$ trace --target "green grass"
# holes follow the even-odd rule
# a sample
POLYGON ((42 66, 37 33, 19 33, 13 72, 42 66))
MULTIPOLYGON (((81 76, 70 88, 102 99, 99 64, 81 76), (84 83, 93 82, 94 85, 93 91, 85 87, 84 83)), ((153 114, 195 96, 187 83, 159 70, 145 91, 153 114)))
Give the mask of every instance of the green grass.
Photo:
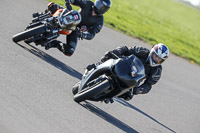
MULTIPOLYGON (((190 7, 180 3, 173 0, 116 0, 112 0, 112 6, 110 10, 105 15, 105 25, 119 31, 129 35, 135 37, 139 38, 150 44, 155 44, 161 42, 165 44, 169 47, 170 51, 175 54, 200 64, 200 10, 190 7)), ((62 5, 64 0, 52 0, 55 2, 62 5)), ((136 43, 132 45, 137 45, 136 43)))

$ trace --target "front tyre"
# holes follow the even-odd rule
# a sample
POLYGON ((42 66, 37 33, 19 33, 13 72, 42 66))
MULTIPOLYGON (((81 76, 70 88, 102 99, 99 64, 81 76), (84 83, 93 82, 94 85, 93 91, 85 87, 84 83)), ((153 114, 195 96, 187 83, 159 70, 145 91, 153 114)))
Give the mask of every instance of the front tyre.
POLYGON ((19 42, 20 41, 24 40, 36 35, 45 33, 46 31, 46 26, 45 25, 41 25, 41 26, 36 27, 22 32, 17 34, 12 37, 14 38, 12 38, 15 43, 19 42))
POLYGON ((93 98, 99 94, 101 94, 101 93, 106 91, 110 88, 110 84, 107 78, 106 80, 104 80, 100 83, 99 84, 87 89, 85 88, 81 91, 78 93, 74 95, 74 101, 79 103, 79 102, 93 98))

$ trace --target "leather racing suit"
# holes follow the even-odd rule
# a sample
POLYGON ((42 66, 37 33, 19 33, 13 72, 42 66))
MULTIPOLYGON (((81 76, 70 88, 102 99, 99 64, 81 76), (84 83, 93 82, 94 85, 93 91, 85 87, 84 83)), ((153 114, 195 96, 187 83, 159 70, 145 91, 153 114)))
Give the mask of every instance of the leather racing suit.
MULTIPOLYGON (((74 52, 76 48, 78 40, 78 38, 90 40, 93 39, 96 34, 99 33, 102 28, 104 21, 103 15, 92 15, 93 8, 94 4, 92 1, 84 0, 71 0, 71 4, 77 6, 81 7, 80 8, 79 12, 80 12, 82 19, 80 23, 77 27, 75 31, 72 31, 72 33, 70 35, 66 36, 66 43, 63 43, 57 40, 51 41, 52 47, 56 47, 62 52, 66 55, 71 56, 74 52), (83 32, 80 29, 84 28, 83 27, 88 30, 83 32)), ((68 7, 69 6, 69 2, 65 5, 68 7)), ((56 7, 61 8, 63 8, 59 6, 60 7, 56 6, 56 7)))
POLYGON ((125 56, 129 56, 133 54, 139 58, 142 62, 145 68, 146 79, 145 80, 143 84, 138 87, 136 87, 130 90, 130 92, 128 92, 120 96, 126 100, 130 100, 133 96, 133 94, 145 94, 149 92, 151 90, 152 86, 152 85, 156 84, 159 80, 161 76, 162 70, 162 66, 160 65, 155 67, 151 67, 147 60, 148 60, 148 56, 150 52, 147 48, 142 47, 138 46, 130 47, 129 48, 126 46, 122 46, 110 51, 108 51, 102 59, 101 61, 103 62, 111 58, 112 58, 110 53, 112 53, 112 52, 118 56, 121 57, 125 56))

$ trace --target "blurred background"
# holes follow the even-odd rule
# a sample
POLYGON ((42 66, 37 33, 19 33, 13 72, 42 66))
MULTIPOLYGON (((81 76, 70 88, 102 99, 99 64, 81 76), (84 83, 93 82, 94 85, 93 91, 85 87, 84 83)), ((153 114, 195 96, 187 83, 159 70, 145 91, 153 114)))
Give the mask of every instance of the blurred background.
POLYGON ((183 0, 181 1, 187 2, 187 3, 199 8, 200 8, 200 0, 183 0))

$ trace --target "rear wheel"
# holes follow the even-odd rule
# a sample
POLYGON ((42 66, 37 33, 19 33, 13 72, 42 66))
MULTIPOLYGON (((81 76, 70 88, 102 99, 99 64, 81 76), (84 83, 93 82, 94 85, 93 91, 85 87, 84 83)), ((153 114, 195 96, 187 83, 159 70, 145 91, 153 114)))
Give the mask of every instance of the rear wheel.
POLYGON ((74 96, 74 101, 79 102, 93 98, 98 95, 102 93, 103 92, 107 91, 110 87, 110 83, 109 83, 108 79, 103 79, 105 80, 102 80, 99 84, 92 87, 87 87, 85 88, 74 96))
POLYGON ((16 43, 23 40, 27 39, 38 34, 41 34, 46 32, 46 26, 42 25, 37 27, 36 27, 25 31, 17 34, 13 36, 13 41, 16 43))

